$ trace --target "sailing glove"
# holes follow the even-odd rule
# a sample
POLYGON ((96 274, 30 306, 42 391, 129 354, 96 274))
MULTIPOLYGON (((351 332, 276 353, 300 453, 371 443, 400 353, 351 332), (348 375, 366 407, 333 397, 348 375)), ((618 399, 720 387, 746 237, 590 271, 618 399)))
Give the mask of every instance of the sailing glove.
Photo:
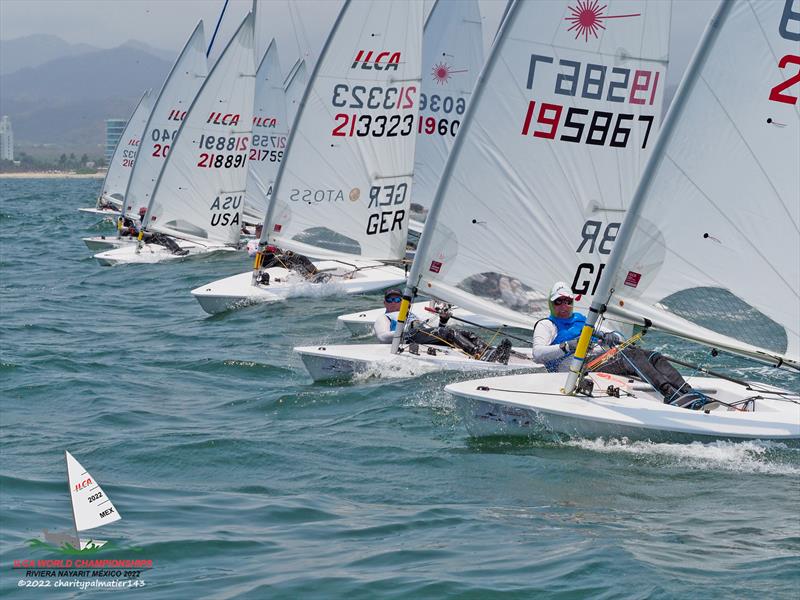
POLYGON ((602 339, 604 345, 610 348, 614 347, 622 342, 622 337, 616 332, 610 332, 603 334, 602 339))
POLYGON ((565 355, 572 354, 577 347, 579 337, 574 339, 560 343, 559 347, 565 355))

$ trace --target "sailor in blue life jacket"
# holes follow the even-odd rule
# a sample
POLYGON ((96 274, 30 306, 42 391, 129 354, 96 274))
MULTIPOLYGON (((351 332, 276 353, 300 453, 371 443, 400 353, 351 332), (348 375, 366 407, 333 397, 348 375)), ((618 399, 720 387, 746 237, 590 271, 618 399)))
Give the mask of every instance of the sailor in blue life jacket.
MULTIPOLYGON (((505 339, 496 347, 492 347, 474 333, 466 330, 446 327, 451 314, 448 310, 440 312, 438 316, 438 326, 434 326, 427 320, 422 320, 409 310, 404 331, 404 342, 414 344, 441 345, 459 348, 469 355, 482 361, 508 363, 512 346, 510 340, 505 339)), ((398 317, 403 293, 396 289, 386 291, 384 299, 385 313, 378 316, 373 326, 374 332, 379 342, 390 344, 398 325, 398 317)))
MULTIPOLYGON (((549 296, 550 316, 537 322, 534 327, 532 352, 534 362, 542 364, 551 372, 567 372, 586 319, 585 315, 573 311, 574 295, 565 282, 557 282, 553 287, 549 296)), ((705 397, 692 389, 675 368, 661 354, 630 345, 616 353, 613 358, 598 367, 597 371, 629 377, 637 377, 650 384, 664 396, 664 402, 689 407, 701 407, 705 397)), ((587 362, 623 341, 621 333, 601 328, 596 330, 587 357, 587 362)))

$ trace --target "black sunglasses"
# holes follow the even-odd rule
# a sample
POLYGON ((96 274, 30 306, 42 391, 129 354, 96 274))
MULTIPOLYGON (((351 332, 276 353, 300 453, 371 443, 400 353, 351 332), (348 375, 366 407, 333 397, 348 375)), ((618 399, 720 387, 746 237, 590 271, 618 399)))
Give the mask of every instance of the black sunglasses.
POLYGON ((402 296, 388 296, 386 297, 385 298, 385 302, 393 303, 402 301, 402 296))
POLYGON ((573 304, 573 300, 568 298, 559 298, 554 301, 553 300, 553 304, 558 306, 566 304, 568 305, 572 305, 573 304))

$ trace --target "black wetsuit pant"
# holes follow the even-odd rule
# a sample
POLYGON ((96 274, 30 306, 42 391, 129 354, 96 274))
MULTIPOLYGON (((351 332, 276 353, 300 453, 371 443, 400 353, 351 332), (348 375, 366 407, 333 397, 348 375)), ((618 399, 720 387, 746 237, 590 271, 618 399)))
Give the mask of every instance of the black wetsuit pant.
POLYGON ((161 233, 155 232, 151 233, 147 232, 143 237, 143 241, 153 244, 162 245, 174 254, 183 255, 189 252, 182 250, 172 237, 161 233))
POLYGON ((490 347, 480 337, 469 331, 442 326, 433 328, 427 329, 417 329, 413 331, 405 336, 406 341, 420 344, 454 346, 473 356, 483 356, 490 347))
POLYGON ((665 402, 669 402, 681 395, 690 391, 690 387, 678 371, 660 353, 645 350, 630 345, 616 354, 613 358, 596 369, 596 371, 631 377, 638 377, 649 383, 664 396, 665 402))
POLYGON ((296 271, 307 277, 317 273, 317 269, 310 260, 306 256, 296 253, 291 255, 281 254, 276 255, 272 253, 266 253, 262 261, 261 268, 266 269, 273 267, 282 267, 296 271))

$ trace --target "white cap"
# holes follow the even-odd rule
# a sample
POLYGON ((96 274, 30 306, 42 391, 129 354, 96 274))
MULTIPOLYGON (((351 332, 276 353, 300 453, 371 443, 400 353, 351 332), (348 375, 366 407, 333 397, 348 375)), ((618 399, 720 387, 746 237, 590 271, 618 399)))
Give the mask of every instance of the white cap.
POLYGON ((561 281, 555 283, 551 290, 550 295, 550 300, 553 301, 561 297, 567 297, 574 300, 574 296, 570 289, 565 282, 561 281))

